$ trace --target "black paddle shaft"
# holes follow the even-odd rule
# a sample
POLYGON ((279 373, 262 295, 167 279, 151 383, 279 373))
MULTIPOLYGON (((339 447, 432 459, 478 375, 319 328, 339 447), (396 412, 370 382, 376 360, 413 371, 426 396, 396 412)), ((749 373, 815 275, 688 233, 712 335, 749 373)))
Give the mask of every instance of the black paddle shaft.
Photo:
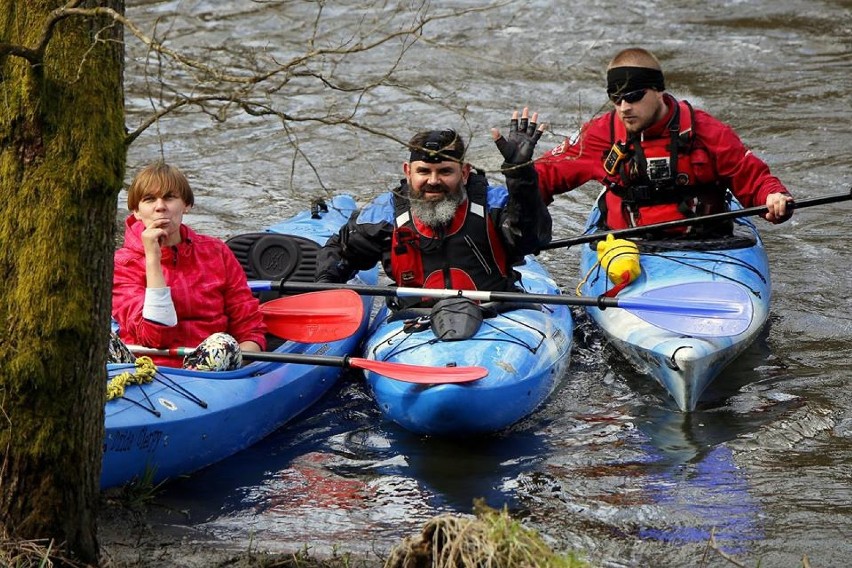
POLYGON ((349 357, 342 356, 317 355, 298 353, 264 352, 256 352, 242 351, 242 357, 247 360, 286 363, 311 364, 319 366, 334 366, 346 368, 351 366, 349 357))
MULTIPOLYGON (((574 245, 592 242, 604 239, 611 234, 615 238, 633 237, 653 231, 690 226, 707 222, 720 221, 748 216, 765 214, 769 209, 765 206, 760 206, 690 218, 650 225, 595 233, 569 238, 553 240, 539 249, 544 250, 559 248, 567 248, 574 245)), ((852 199, 852 187, 849 193, 797 201, 790 204, 795 210, 807 207, 844 201, 852 199)))
MULTIPOLYGON (((472 293, 487 296, 485 301, 504 302, 515 302, 596 307, 600 309, 621 307, 619 299, 601 296, 595 297, 577 296, 550 294, 535 294, 522 292, 476 291, 468 291, 468 295, 472 293)), ((394 297, 401 295, 397 288, 390 286, 386 287, 366 285, 327 283, 293 282, 281 281, 274 283, 274 288, 283 293, 300 293, 333 290, 352 290, 360 295, 394 297)), ((445 297, 466 297, 463 290, 456 294, 448 293, 445 297)), ((407 293, 403 296, 410 297, 416 295, 412 293, 407 293)), ((414 289, 402 289, 409 291, 414 289)))

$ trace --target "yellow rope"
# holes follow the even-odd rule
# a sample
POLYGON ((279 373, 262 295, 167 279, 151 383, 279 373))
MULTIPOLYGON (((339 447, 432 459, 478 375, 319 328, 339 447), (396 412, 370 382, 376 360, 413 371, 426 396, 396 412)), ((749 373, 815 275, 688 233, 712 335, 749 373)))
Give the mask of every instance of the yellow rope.
POLYGON ((575 289, 575 294, 578 296, 582 296, 582 286, 586 283, 592 272, 600 266, 600 260, 598 260, 587 272, 578 284, 575 289))
POLYGON ((135 360, 136 370, 132 373, 128 371, 122 373, 112 378, 107 385, 107 401, 123 396, 125 389, 128 385, 144 384, 152 382, 156 372, 156 367, 151 358, 143 355, 135 360))

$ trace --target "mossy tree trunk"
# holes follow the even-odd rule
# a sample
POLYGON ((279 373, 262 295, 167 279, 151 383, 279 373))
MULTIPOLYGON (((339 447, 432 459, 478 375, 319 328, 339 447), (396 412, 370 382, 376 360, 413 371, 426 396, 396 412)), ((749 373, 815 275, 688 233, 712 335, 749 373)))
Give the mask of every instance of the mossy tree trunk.
POLYGON ((0 530, 15 539, 51 538, 76 560, 96 565, 98 558, 96 519, 102 453, 106 344, 109 326, 116 199, 123 180, 125 163, 123 87, 123 30, 110 19, 61 15, 56 9, 110 7, 123 14, 123 1, 0 0, 0 277, 0 530))

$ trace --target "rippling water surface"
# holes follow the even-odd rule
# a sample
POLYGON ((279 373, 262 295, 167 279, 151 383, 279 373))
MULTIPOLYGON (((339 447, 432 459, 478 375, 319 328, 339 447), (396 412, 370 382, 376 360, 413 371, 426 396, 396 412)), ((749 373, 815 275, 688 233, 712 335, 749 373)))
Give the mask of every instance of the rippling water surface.
MULTIPOLYGON (((183 523, 197 540, 221 537, 243 550, 250 540, 262 548, 288 551, 306 542, 319 549, 386 550, 437 513, 471 511, 476 496, 497 507, 502 505, 552 539, 555 547, 583 547, 596 563, 614 566, 699 565, 712 532, 721 548, 753 566, 796 566, 806 554, 814 566, 844 566, 852 553, 852 407, 848 359, 852 344, 852 253, 848 246, 849 203, 801 209, 791 222, 776 227, 761 224, 773 266, 773 304, 770 324, 756 343, 718 379, 696 413, 679 414, 663 392, 614 355, 579 311, 571 365, 559 389, 541 410, 502 435, 475 441, 422 439, 382 420, 359 377, 352 375, 305 417, 237 456, 166 488, 162 501, 190 513, 183 523)), ((256 230, 305 207, 310 196, 349 192, 363 201, 388 188, 400 177, 403 154, 399 142, 421 127, 455 126, 470 142, 472 162, 492 172, 500 164, 487 129, 504 125, 512 109, 529 104, 552 125, 539 147, 550 148, 605 106, 603 68, 615 51, 634 44, 650 48, 662 59, 669 89, 729 123, 800 199, 849 192, 852 181, 852 9, 847 1, 756 0, 621 2, 601 0, 558 3, 539 1, 517 2, 426 24, 423 38, 406 52, 390 86, 367 92, 352 119, 388 136, 297 120, 338 104, 341 114, 355 103, 355 95, 335 94, 308 81, 268 97, 297 122, 249 116, 231 108, 224 123, 188 110, 145 132, 130 149, 130 173, 161 154, 189 173, 199 203, 187 220, 195 228, 222 238, 256 230)), ((170 45, 207 60, 248 57, 248 50, 261 50, 280 61, 305 51, 316 9, 314 2, 170 1, 131 0, 128 15, 149 31, 157 20, 170 45)), ((382 32, 413 22, 408 2, 328 2, 322 26, 329 37, 345 38, 359 21, 382 32)), ((151 110, 157 68, 136 45, 126 71, 131 129, 151 110)), ((587 187, 559 198, 552 208, 556 238, 578 235, 596 189, 587 187)), ((398 40, 335 70, 342 83, 374 78, 392 65, 402 49, 398 40)), ((562 286, 573 287, 577 281, 577 251, 555 250, 541 255, 562 286)), ((433 3, 429 15, 478 6, 476 2, 433 3)), ((708 565, 725 565, 717 556, 708 565)))

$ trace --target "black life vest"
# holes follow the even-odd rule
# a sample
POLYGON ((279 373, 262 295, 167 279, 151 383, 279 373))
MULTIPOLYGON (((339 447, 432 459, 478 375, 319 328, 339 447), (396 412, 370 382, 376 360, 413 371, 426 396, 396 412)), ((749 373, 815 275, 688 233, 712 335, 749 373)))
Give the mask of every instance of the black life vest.
POLYGON ((404 184, 394 195, 395 218, 391 254, 391 264, 392 276, 398 286, 455 289, 467 289, 504 291, 513 289, 514 275, 497 229, 487 210, 487 181, 482 174, 472 174, 466 187, 467 199, 460 204, 452 221, 446 227, 432 228, 418 223, 412 218, 407 188, 404 184))

